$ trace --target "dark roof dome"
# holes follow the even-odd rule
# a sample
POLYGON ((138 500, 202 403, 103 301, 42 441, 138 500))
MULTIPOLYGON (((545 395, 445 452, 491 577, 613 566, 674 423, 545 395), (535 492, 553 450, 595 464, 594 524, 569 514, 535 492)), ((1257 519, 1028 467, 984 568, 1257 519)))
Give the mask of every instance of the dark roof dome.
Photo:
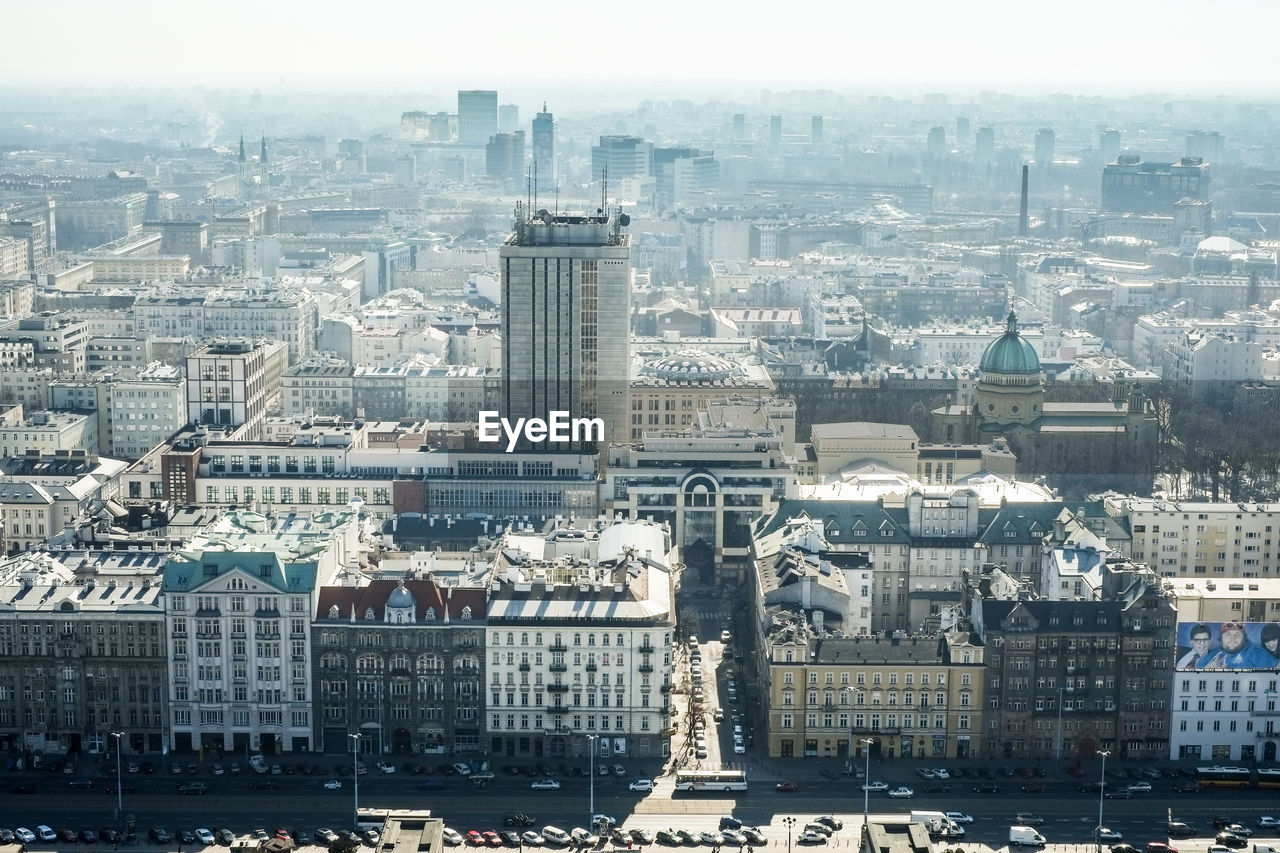
POLYGON ((415 601, 413 596, 401 581, 395 590, 393 590, 386 603, 386 607, 391 608, 403 608, 412 609, 415 605, 415 601))
POLYGON ((1016 316, 1012 311, 1008 314, 1006 332, 989 345, 981 358, 980 369, 983 373, 990 373, 1010 375, 1038 375, 1041 371, 1041 365, 1034 349, 1017 331, 1016 316))

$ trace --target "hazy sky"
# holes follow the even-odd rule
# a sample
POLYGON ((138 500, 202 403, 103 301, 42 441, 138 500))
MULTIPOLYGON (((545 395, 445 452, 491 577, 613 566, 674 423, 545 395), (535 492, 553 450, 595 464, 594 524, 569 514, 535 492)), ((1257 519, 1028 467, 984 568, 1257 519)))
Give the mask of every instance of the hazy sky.
POLYGON ((1014 92, 1045 91, 1103 95, 1150 91, 1276 95, 1274 34, 1280 24, 1280 1, 1238 0, 1218 6, 1184 0, 1069 0, 1065 2, 895 0, 639 0, 635 2, 539 0, 211 0, 72 0, 38 3, 4 0, 0 17, 9 36, 0 57, 0 84, 194 84, 272 88, 285 84, 388 82, 418 86, 435 83, 486 88, 513 81, 622 78, 872 90, 911 86, 950 91, 982 87, 1014 92))

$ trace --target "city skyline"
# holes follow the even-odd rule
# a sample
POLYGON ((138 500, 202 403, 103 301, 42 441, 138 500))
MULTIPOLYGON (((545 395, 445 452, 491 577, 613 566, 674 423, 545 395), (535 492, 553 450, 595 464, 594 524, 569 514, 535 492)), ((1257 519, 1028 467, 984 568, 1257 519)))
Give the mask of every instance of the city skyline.
MULTIPOLYGON (((560 4, 554 17, 508 1, 487 7, 411 9, 381 0, 360 8, 377 39, 376 61, 336 61, 332 46, 350 39, 360 23, 336 5, 252 4, 239 0, 220 5, 218 16, 201 16, 199 25, 149 0, 132 0, 109 5, 75 2, 56 20, 59 53, 52 63, 45 39, 15 39, 0 65, 10 86, 149 84, 270 88, 317 85, 341 88, 377 85, 513 87, 599 80, 601 92, 692 84, 746 90, 765 85, 856 89, 995 89, 1017 93, 1075 91, 1106 96, 1129 93, 1263 94, 1269 77, 1267 34, 1280 19, 1275 5, 1253 0, 1234 6, 1232 15, 1202 15, 1189 3, 1078 4, 1070 14, 1044 15, 1011 0, 986 3, 976 16, 970 7, 930 1, 910 16, 870 5, 853 10, 829 0, 808 0, 789 6, 789 16, 727 15, 718 4, 681 4, 660 0, 642 16, 602 16, 627 26, 601 27, 601 10, 580 2, 560 4), (140 43, 181 45, 182 64, 166 62, 163 51, 128 52, 117 49, 132 38, 140 43), (1176 57, 1213 56, 1229 50, 1231 63, 1172 61, 1176 57)), ((41 7, 19 6, 5 11, 15 31, 42 32, 55 24, 41 7)))

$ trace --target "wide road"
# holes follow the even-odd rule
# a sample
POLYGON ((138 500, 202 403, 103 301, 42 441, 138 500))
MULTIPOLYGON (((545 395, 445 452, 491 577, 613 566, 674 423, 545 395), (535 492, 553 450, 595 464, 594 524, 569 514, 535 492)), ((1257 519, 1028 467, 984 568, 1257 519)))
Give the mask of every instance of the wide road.
MULTIPOLYGON (((136 776, 127 781, 137 790, 124 796, 124 812, 134 815, 140 828, 158 824, 169 829, 228 826, 239 834, 258 826, 271 830, 280 825, 304 829, 349 825, 353 810, 352 780, 344 779, 341 791, 323 790, 321 777, 275 776, 276 791, 250 790, 248 776, 205 778, 206 795, 178 795, 175 778, 136 776)), ((654 794, 628 793, 627 778, 601 777, 595 785, 594 808, 624 822, 627 827, 713 829, 719 814, 734 814, 749 824, 781 826, 780 817, 834 813, 854 822, 861 818, 864 798, 856 779, 802 781, 797 793, 778 793, 766 781, 754 782, 751 792, 737 796, 673 796, 671 777, 662 777, 654 794)), ((458 830, 500 828, 503 815, 521 811, 535 816, 539 826, 552 823, 566 828, 585 825, 590 810, 587 779, 563 779, 561 791, 530 791, 528 778, 500 776, 481 791, 459 777, 445 777, 441 791, 419 791, 425 777, 398 774, 361 777, 360 805, 394 808, 428 808, 458 830)), ((1098 819, 1098 798, 1055 782, 1048 793, 974 794, 958 783, 952 791, 894 800, 881 793, 870 794, 869 808, 872 815, 922 810, 963 811, 976 817, 965 839, 1002 847, 1014 812, 1029 811, 1046 818, 1040 831, 1052 842, 1087 842, 1098 819)), ((1160 784, 1154 793, 1104 802, 1104 824, 1138 844, 1162 838, 1168 812, 1208 834, 1213 816, 1228 816, 1254 828, 1260 815, 1280 811, 1275 791, 1209 791, 1193 794, 1170 793, 1160 784)), ((63 777, 37 775, 7 778, 0 783, 0 826, 66 826, 76 829, 119 825, 115 820, 116 795, 106 793, 99 779, 92 790, 71 790, 63 777), (9 793, 16 781, 34 780, 35 794, 9 793)), ((1195 844, 1179 843, 1184 852, 1195 844)))

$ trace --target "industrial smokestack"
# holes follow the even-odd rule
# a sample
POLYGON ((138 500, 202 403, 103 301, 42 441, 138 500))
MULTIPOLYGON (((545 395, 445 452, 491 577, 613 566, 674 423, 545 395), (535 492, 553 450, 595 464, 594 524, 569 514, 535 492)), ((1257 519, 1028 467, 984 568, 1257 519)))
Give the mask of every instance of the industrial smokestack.
POLYGON ((1029 229, 1028 206, 1029 166, 1024 163, 1022 170, 1021 196, 1019 226, 1018 233, 1020 237, 1024 237, 1028 236, 1029 229))

